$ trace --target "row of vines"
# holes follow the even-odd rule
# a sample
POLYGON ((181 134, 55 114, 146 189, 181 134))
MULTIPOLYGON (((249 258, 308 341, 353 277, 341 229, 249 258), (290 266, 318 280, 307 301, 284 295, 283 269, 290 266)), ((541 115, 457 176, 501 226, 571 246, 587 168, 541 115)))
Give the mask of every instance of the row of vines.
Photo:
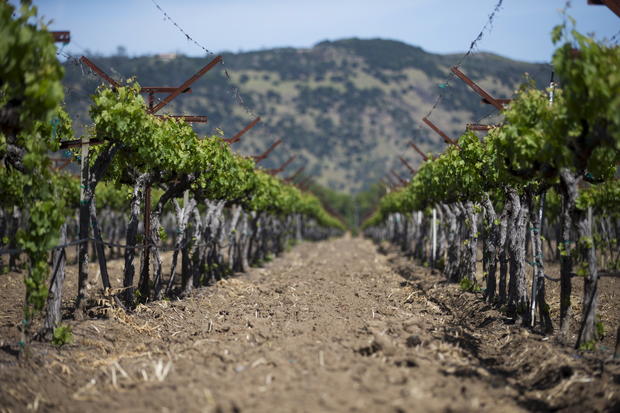
POLYGON ((572 310, 571 295, 574 280, 582 280, 584 288, 576 344, 580 348, 593 348, 601 332, 597 317, 599 276, 616 275, 620 266, 618 241, 620 237, 620 184, 617 166, 620 160, 620 48, 594 39, 560 25, 553 32, 554 43, 561 43, 553 55, 553 67, 561 82, 542 91, 527 81, 503 112, 504 121, 482 138, 469 130, 440 156, 430 156, 407 185, 386 195, 374 215, 365 222, 365 234, 378 242, 387 240, 399 245, 405 252, 443 270, 448 280, 458 282, 466 289, 484 288, 485 298, 525 324, 551 334, 554 327, 546 300, 546 282, 561 282, 559 337, 567 341, 572 310), (550 276, 544 265, 546 259, 560 261, 560 280, 550 276), (482 255, 482 278, 476 276, 477 261, 482 255))
POLYGON ((49 153, 59 151, 61 141, 74 139, 70 118, 63 109, 62 67, 56 56, 56 48, 42 21, 37 21, 36 10, 25 1, 19 10, 4 1, 0 5, 0 184, 0 267, 24 267, 26 291, 21 344, 24 348, 34 334, 49 339, 62 321, 61 306, 67 251, 74 245, 77 249, 75 260, 79 266, 78 292, 74 304, 76 317, 83 317, 94 297, 86 290, 89 280, 88 263, 94 256, 98 264, 102 293, 122 309, 130 310, 139 302, 189 294, 192 289, 280 253, 291 243, 303 239, 321 239, 338 234, 343 230, 342 224, 325 211, 317 198, 257 168, 252 159, 235 154, 220 136, 199 137, 185 122, 170 118, 158 118, 149 114, 137 83, 129 83, 114 89, 100 87, 92 98, 90 115, 93 122, 81 147, 73 150, 74 158, 83 163, 80 179, 51 168, 49 153), (111 257, 124 259, 123 285, 112 285, 106 260, 111 257), (145 232, 140 220, 146 187, 153 187, 150 232, 145 232), (163 269, 162 249, 173 250, 171 269, 163 269), (34 332, 33 322, 44 309, 43 327, 34 332), (138 278, 134 262, 139 255, 141 264, 138 278), (86 142, 101 143, 84 152, 86 142))

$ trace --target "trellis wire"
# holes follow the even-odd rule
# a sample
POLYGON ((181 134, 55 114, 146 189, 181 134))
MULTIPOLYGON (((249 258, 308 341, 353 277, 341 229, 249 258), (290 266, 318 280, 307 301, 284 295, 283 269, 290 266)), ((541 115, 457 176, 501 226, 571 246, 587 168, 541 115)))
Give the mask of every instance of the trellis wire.
MULTIPOLYGON (((199 42, 193 37, 176 22, 155 0, 151 0, 155 6, 163 15, 165 20, 167 20, 177 28, 186 38, 186 39, 194 44, 205 52, 207 56, 216 54, 199 42)), ((256 113, 246 105, 240 92, 238 87, 231 85, 233 95, 238 104, 242 106, 246 113, 252 117, 257 117, 256 113)), ((226 67, 224 67, 224 72, 229 82, 232 82, 230 75, 226 67)), ((226 61, 222 60, 222 65, 225 66, 225 62, 226 61)))
MULTIPOLYGON (((230 83, 229 93, 234 96, 233 98, 251 118, 257 118, 258 116, 245 102, 239 88, 233 84, 224 59, 222 59, 221 63, 224 68, 224 72, 227 79, 230 83)), ((193 37, 176 22, 155 0, 151 0, 155 6, 163 15, 165 20, 169 21, 173 25, 186 37, 186 39, 204 51, 207 56, 214 55, 215 53, 202 44, 193 37)), ((257 125, 257 129, 262 128, 269 134, 270 139, 273 139, 273 135, 266 129, 266 125, 262 122, 257 125)))
MULTIPOLYGON (((459 68, 464 62, 467 57, 471 55, 475 48, 478 42, 483 38, 485 33, 493 23, 496 15, 499 11, 503 3, 503 0, 499 0, 488 17, 487 21, 477 36, 470 44, 469 48, 465 54, 461 57, 454 67, 459 68)), ((443 99, 444 93, 440 92, 435 101, 435 102, 425 117, 429 119, 432 113, 443 99)), ((440 85, 443 85, 442 90, 449 88, 451 80, 454 78, 454 74, 450 71, 445 81, 440 85)))
POLYGON ((612 45, 617 45, 618 41, 619 39, 620 41, 619 35, 620 37, 620 31, 618 31, 610 38, 609 43, 612 45))
MULTIPOLYGON (((190 242, 189 237, 183 244, 178 247, 173 247, 161 248, 156 244, 152 242, 145 244, 131 246, 126 244, 122 244, 104 241, 88 237, 90 238, 79 239, 62 244, 47 248, 47 250, 51 251, 82 244, 84 243, 91 242, 110 247, 114 247, 126 249, 143 249, 147 247, 153 248, 157 248, 159 252, 179 251, 185 248, 190 242)), ((20 254, 26 251, 20 249, 10 249, 0 249, 0 255, 20 254)), ((210 243, 200 243, 195 246, 207 246, 217 244, 219 248, 226 248, 230 246, 230 242, 223 245, 221 245, 217 242, 212 242, 210 243)))

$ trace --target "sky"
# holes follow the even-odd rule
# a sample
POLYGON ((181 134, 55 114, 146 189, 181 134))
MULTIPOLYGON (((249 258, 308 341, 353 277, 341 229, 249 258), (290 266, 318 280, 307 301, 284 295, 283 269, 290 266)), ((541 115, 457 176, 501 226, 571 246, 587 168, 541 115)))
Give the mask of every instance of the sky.
MULTIPOLYGON (((191 36, 210 51, 247 51, 287 46, 308 48, 321 41, 355 37, 399 40, 435 53, 464 53, 483 27, 498 0, 202 0, 33 0, 41 15, 53 20, 49 30, 70 30, 72 41, 64 50, 77 56, 87 51, 107 55, 117 53, 118 47, 122 45, 130 56, 176 52, 192 56, 203 56, 205 52, 185 37, 155 6, 155 1, 191 36)), ((565 6, 566 0, 504 0, 492 26, 477 46, 478 51, 492 52, 513 59, 534 62, 549 62, 553 52, 550 31, 564 19, 559 11, 565 6)), ((604 6, 589 6, 586 0, 572 0, 568 13, 576 19, 576 29, 583 33, 593 33, 599 38, 610 38, 620 31, 620 18, 604 6)))

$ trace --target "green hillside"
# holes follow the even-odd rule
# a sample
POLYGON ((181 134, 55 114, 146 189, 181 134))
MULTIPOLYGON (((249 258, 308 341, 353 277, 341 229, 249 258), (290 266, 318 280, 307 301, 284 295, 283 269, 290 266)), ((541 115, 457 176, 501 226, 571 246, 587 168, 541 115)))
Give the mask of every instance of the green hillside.
MULTIPOLYGON (((264 120, 235 146, 243 154, 258 154, 278 137, 285 141, 264 163, 264 167, 275 167, 293 153, 299 156, 288 172, 306 162, 306 173, 312 174, 318 182, 333 189, 354 192, 366 187, 394 167, 405 177, 408 173, 396 156, 401 154, 414 166, 420 162, 419 156, 405 146, 412 138, 428 151, 441 151, 444 145, 440 138, 421 124, 421 119, 428 111, 441 90, 446 96, 432 116, 432 120, 451 136, 458 137, 467 122, 474 122, 493 110, 490 106, 482 104, 479 98, 458 79, 448 86, 440 89, 450 68, 461 56, 430 54, 418 47, 395 41, 376 39, 347 39, 322 42, 309 49, 286 48, 239 53, 224 53, 225 67, 218 66, 192 87, 192 93, 180 96, 161 113, 209 115, 209 124, 195 126, 200 133, 211 133, 220 128, 230 137, 253 118, 238 102, 237 87, 246 106, 264 120)), ((92 60, 118 80, 135 76, 142 86, 178 86, 211 59, 180 56, 169 59, 155 57, 91 56, 92 60)), ((510 97, 527 73, 543 88, 550 79, 549 65, 522 63, 491 54, 481 53, 468 57, 461 70, 496 97, 510 97)), ((88 122, 88 96, 101 81, 84 67, 67 61, 66 87, 69 110, 83 124, 88 122)))

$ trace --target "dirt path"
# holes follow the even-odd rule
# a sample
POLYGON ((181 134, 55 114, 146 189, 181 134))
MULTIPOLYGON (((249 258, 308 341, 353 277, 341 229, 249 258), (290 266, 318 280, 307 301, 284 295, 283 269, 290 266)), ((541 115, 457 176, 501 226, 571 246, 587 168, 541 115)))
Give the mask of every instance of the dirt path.
POLYGON ((118 314, 110 319, 72 322, 76 342, 59 350, 43 344, 35 346, 33 359, 26 366, 18 363, 5 344, 0 355, 0 410, 23 411, 28 404, 43 411, 147 411, 288 412, 358 411, 363 412, 436 411, 512 411, 557 409, 567 411, 615 409, 620 406, 620 367, 617 362, 596 363, 585 359, 576 360, 570 353, 503 321, 500 314, 484 305, 477 297, 441 283, 440 277, 393 256, 379 254, 368 240, 346 238, 314 244, 305 243, 267 265, 197 292, 192 298, 180 301, 163 301, 140 307, 132 317, 118 314))

